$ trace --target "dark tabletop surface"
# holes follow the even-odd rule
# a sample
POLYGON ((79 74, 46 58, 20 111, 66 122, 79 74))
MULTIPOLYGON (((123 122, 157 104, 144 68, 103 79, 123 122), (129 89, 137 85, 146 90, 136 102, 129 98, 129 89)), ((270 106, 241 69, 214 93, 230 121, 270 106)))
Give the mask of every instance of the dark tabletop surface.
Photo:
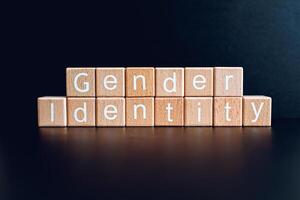
POLYGON ((273 120, 273 127, 251 128, 190 127, 122 128, 41 128, 31 127, 31 129, 16 127, 12 127, 0 135, 0 199, 102 199, 300 199, 300 132, 299 119, 273 120))

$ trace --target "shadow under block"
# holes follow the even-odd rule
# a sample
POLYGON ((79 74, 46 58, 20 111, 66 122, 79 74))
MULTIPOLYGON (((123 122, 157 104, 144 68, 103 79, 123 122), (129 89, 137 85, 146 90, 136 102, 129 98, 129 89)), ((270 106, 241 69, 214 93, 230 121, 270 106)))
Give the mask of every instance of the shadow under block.
POLYGON ((41 127, 62 127, 67 126, 67 115, 66 102, 66 98, 64 97, 39 97, 38 100, 38 126, 41 127))
POLYGON ((212 126, 213 122, 213 98, 211 97, 185 97, 184 100, 185 107, 184 110, 185 114, 184 118, 185 122, 185 126, 212 126))
POLYGON ((125 68, 96 68, 96 93, 97 97, 124 97, 125 95, 125 68))
POLYGON ((66 71, 66 80, 67 96, 74 97, 94 97, 95 95, 95 68, 67 68, 66 71))
POLYGON ((126 96, 129 97, 151 97, 155 96, 155 71, 154 67, 142 67, 136 68, 138 67, 129 67, 127 68, 126 69, 126 96))
POLYGON ((243 125, 246 126, 271 126, 271 119, 272 101, 270 97, 264 96, 244 96, 243 99, 243 125))
POLYGON ((123 97, 115 97, 111 98, 97 98, 97 126, 125 126, 125 98, 123 97))
POLYGON ((214 126, 242 126, 242 97, 214 97, 214 126))
POLYGON ((243 96, 243 68, 241 67, 215 67, 214 70, 214 96, 243 96))
POLYGON ((183 126, 184 124, 184 99, 180 97, 171 97, 169 98, 155 98, 155 126, 183 126))
POLYGON ((74 98, 71 97, 67 99, 68 115, 68 126, 95 126, 95 118, 96 120, 95 114, 96 110, 95 109, 95 98, 87 98, 89 97, 82 98, 78 98, 74 97, 74 98))
POLYGON ((184 95, 184 68, 156 68, 156 92, 156 96, 161 97, 183 97, 184 95))
POLYGON ((187 67, 186 69, 185 67, 185 96, 194 96, 192 97, 201 96, 213 96, 213 68, 211 67, 195 67, 191 68, 187 67))
POLYGON ((126 98, 126 126, 154 126, 154 98, 152 97, 146 97, 142 98, 126 98))

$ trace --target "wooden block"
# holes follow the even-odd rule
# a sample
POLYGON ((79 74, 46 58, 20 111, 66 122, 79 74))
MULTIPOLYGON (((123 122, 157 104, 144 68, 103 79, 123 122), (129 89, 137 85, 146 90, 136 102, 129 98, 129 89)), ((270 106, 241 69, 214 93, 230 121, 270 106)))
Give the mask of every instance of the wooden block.
POLYGON ((243 94, 243 68, 241 67, 215 67, 214 70, 214 96, 242 96, 243 94))
POLYGON ((138 67, 140 68, 134 67, 129 67, 131 68, 126 68, 126 96, 131 97, 144 97, 142 96, 153 97, 155 94, 155 71, 153 67, 138 67))
POLYGON ((89 98, 85 97, 87 98, 68 98, 68 126, 95 126, 95 111, 96 113, 95 106, 95 98, 89 98))
POLYGON ((142 98, 126 98, 126 126, 154 126, 154 98, 150 97, 146 97, 142 98))
POLYGON ((156 96, 164 97, 175 96, 184 96, 184 68, 156 68, 156 96))
POLYGON ((112 98, 97 98, 97 126, 125 126, 125 98, 123 97, 116 97, 112 98))
POLYGON ((212 126, 213 118, 213 98, 211 97, 186 97, 184 98, 185 110, 185 118, 184 116, 185 122, 185 126, 212 126))
POLYGON ((66 102, 66 98, 64 97, 42 97, 38 98, 38 126, 41 127, 51 127, 62 126, 62 127, 67 125, 67 115, 66 102))
POLYGON ((217 126, 242 126, 242 97, 215 97, 214 100, 214 125, 217 126))
POLYGON ((174 97, 172 98, 155 98, 155 126, 183 126, 184 124, 184 102, 183 98, 174 97))
POLYGON ((185 96, 191 96, 195 97, 200 96, 213 96, 213 68, 211 67, 188 67, 186 68, 185 69, 185 96))
POLYGON ((124 97, 125 95, 125 68, 96 68, 96 93, 98 97, 124 97))
POLYGON ((270 97, 264 96, 244 96, 243 99, 243 125, 246 126, 271 126, 271 119, 272 101, 270 97))
POLYGON ((95 68, 67 68, 66 71, 66 80, 67 96, 72 97, 94 97, 95 95, 95 68))

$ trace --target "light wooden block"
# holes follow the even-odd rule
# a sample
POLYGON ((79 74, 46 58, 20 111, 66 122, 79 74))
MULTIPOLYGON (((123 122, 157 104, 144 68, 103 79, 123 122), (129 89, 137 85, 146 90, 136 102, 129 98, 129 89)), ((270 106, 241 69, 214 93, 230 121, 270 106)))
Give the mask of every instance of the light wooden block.
POLYGON ((264 96, 244 96, 243 99, 243 125, 246 126, 271 126, 271 119, 272 101, 270 97, 264 96))
POLYGON ((241 67, 215 67, 214 70, 214 96, 243 96, 243 68, 241 67))
POLYGON ((242 126, 242 97, 214 97, 214 126, 242 126))
POLYGON ((156 68, 156 96, 163 97, 169 97, 171 96, 180 97, 184 96, 184 68, 156 68))
POLYGON ((94 97, 95 95, 95 68, 67 68, 66 71, 66 80, 67 96, 72 97, 94 97))
POLYGON ((62 127, 67 125, 67 115, 66 102, 66 98, 64 97, 42 97, 38 98, 38 126, 41 127, 57 127, 62 126, 62 127))
POLYGON ((146 97, 142 98, 126 98, 126 126, 154 126, 154 98, 150 97, 146 97))
POLYGON ((183 98, 173 97, 169 98, 155 98, 155 126, 183 126, 184 124, 184 100, 183 98))
POLYGON ((97 126, 125 126, 125 98, 121 97, 115 97, 111 98, 97 98, 97 126))
POLYGON ((95 98, 87 98, 89 97, 81 98, 74 98, 70 97, 67 101, 68 105, 68 126, 95 126, 95 119, 96 119, 95 115, 96 110, 95 109, 95 98))
POLYGON ((140 68, 134 67, 128 67, 130 68, 126 68, 126 96, 131 97, 151 97, 155 96, 155 71, 154 67, 138 67, 140 68))
POLYGON ((195 97, 202 96, 213 96, 213 68, 211 67, 188 67, 186 68, 185 69, 185 96, 191 96, 195 97))
POLYGON ((184 108, 185 115, 184 120, 185 118, 185 126, 212 126, 213 122, 213 98, 211 97, 185 97, 184 100, 185 110, 184 108))
POLYGON ((125 95, 125 68, 96 68, 96 93, 98 97, 124 97, 125 95))

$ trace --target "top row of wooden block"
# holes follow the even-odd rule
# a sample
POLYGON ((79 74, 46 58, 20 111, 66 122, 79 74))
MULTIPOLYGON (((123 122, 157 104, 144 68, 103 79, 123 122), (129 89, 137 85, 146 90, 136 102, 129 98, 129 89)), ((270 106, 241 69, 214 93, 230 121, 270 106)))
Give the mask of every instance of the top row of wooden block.
POLYGON ((178 67, 174 68, 148 67, 107 68, 102 67, 100 68, 66 68, 67 96, 72 97, 125 97, 151 97, 155 96, 162 97, 168 97, 172 96, 176 97, 189 96, 195 97, 200 96, 243 96, 243 67, 237 67, 178 67))

